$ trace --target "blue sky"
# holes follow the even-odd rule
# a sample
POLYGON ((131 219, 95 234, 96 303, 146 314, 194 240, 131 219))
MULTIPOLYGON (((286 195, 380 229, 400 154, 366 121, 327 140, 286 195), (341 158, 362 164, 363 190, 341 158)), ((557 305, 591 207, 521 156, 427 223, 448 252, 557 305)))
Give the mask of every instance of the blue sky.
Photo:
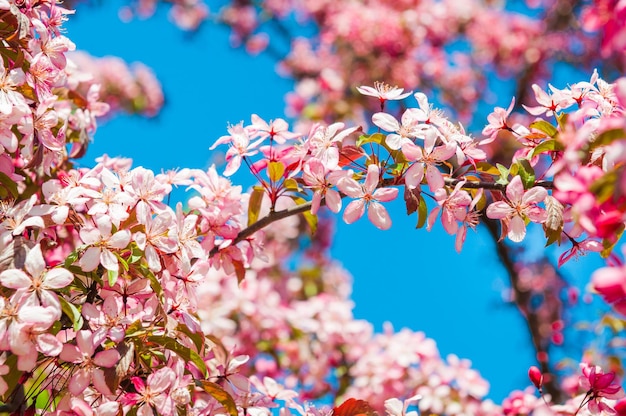
MULTIPOLYGON (((528 387, 527 368, 535 363, 525 325, 515 307, 502 301, 501 291, 507 284, 507 276, 494 254, 494 245, 485 230, 470 231, 462 255, 455 253, 453 237, 445 234, 438 224, 431 233, 415 229, 416 217, 406 217, 401 198, 388 205, 394 222, 390 231, 378 231, 364 218, 350 226, 338 221, 333 254, 354 276, 355 316, 372 322, 379 331, 387 320, 397 329, 405 327, 426 332, 427 336, 435 339, 443 356, 451 353, 472 360, 473 364, 491 384, 490 397, 499 402, 511 391, 528 387)), ((124 116, 102 123, 86 156, 79 162, 84 166, 92 166, 94 159, 104 153, 133 158, 135 164, 158 171, 181 167, 206 168, 216 156, 209 152, 208 147, 226 131, 227 123, 248 122, 253 112, 266 119, 284 117, 284 95, 293 84, 275 73, 275 61, 265 54, 255 57, 229 47, 229 34, 225 28, 206 24, 198 34, 188 35, 169 23, 165 11, 159 11, 153 19, 121 23, 117 16, 118 2, 103 2, 100 7, 81 6, 66 26, 68 35, 80 48, 96 56, 115 55, 129 62, 140 61, 153 68, 164 87, 167 102, 161 114, 153 120, 124 116)), ((593 268, 603 263, 595 256, 567 267, 564 272, 578 282, 584 282, 593 268)), ((499 97, 497 105, 507 107, 511 96, 499 97)), ((542 244, 539 240, 535 249, 541 250, 542 244)))

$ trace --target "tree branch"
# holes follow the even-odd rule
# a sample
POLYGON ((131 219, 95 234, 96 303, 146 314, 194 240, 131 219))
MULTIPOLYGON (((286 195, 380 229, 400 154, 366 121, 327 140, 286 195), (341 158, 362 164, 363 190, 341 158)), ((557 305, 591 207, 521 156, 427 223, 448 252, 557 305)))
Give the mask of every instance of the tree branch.
MULTIPOLYGON (((540 330, 541 319, 534 311, 524 306, 529 303, 531 295, 529 291, 522 290, 518 274, 509 248, 503 241, 499 241, 499 232, 498 221, 483 217, 483 222, 488 230, 496 245, 496 250, 499 258, 508 273, 511 287, 514 293, 514 301, 522 314, 526 320, 532 343, 538 356, 541 355, 548 357, 549 344, 544 342, 540 330)), ((562 400, 562 394, 555 375, 551 370, 548 359, 539 361, 541 371, 544 375, 544 391, 550 395, 554 403, 560 403, 562 400)))

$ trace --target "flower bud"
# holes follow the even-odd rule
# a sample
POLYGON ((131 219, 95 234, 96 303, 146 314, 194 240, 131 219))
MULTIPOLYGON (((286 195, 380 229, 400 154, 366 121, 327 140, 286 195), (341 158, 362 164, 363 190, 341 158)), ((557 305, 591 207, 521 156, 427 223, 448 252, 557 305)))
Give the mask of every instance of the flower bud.
POLYGON ((535 366, 531 366, 528 371, 528 374, 531 381, 537 389, 541 389, 543 381, 543 375, 539 369, 535 366))

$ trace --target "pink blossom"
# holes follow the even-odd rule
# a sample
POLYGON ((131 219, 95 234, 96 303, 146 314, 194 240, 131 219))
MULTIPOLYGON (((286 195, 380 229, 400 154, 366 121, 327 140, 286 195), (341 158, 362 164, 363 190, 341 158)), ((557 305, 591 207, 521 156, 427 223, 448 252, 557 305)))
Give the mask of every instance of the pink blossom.
POLYGON ((108 368, 113 366, 119 361, 120 356, 117 350, 113 349, 105 349, 95 353, 97 347, 99 347, 103 339, 94 336, 93 332, 86 330, 81 330, 76 335, 76 345, 69 344, 65 344, 59 358, 67 362, 79 364, 69 380, 68 386, 69 390, 73 395, 78 396, 88 387, 92 385, 100 392, 104 394, 110 394, 110 391, 106 384, 104 373, 101 367, 108 368))
POLYGON ((306 184, 314 191, 311 208, 311 213, 316 215, 321 203, 323 197, 327 207, 333 212, 338 213, 342 207, 341 197, 338 191, 331 188, 343 177, 350 174, 345 171, 330 171, 326 169, 320 160, 315 158, 310 158, 304 165, 302 177, 306 184))
POLYGON ((346 223, 350 224, 356 221, 364 214, 366 207, 368 208, 368 217, 375 226, 380 229, 385 230, 391 228, 391 220, 387 211, 380 202, 387 202, 396 198, 398 193, 397 188, 383 188, 377 189, 380 178, 380 171, 378 166, 370 163, 364 184, 360 184, 351 178, 341 178, 336 186, 349 197, 357 199, 349 203, 344 212, 343 218, 346 223))
POLYGON ((513 97, 511 102, 508 108, 506 109, 500 107, 496 107, 492 113, 488 115, 487 119, 489 123, 483 130, 482 134, 488 138, 481 141, 481 144, 487 144, 494 141, 499 131, 504 130, 511 130, 507 123, 507 119, 511 112, 515 104, 515 97, 513 97))
POLYGON ((40 245, 36 244, 27 254, 24 266, 28 274, 18 269, 11 269, 3 271, 0 275, 0 282, 3 286, 16 290, 15 294, 12 296, 12 300, 21 305, 30 305, 48 307, 55 312, 56 319, 61 318, 61 305, 54 290, 64 288, 70 284, 74 278, 73 274, 63 268, 58 267, 50 270, 46 270, 46 265, 42 254, 40 245))
POLYGON ((339 150, 337 146, 346 137, 358 129, 355 127, 344 129, 344 123, 338 122, 325 127, 320 125, 316 127, 312 131, 308 140, 313 157, 318 158, 327 169, 332 170, 338 167, 339 161, 339 150))
POLYGON ((414 162, 405 174, 405 183, 410 189, 414 189, 421 185, 424 175, 424 171, 426 168, 426 179, 430 189, 433 192, 444 187, 444 179, 443 175, 437 166, 450 158, 455 154, 457 147, 456 143, 452 142, 447 142, 435 147, 436 137, 436 132, 432 127, 425 132, 426 134, 423 148, 412 143, 405 143, 402 147, 402 152, 408 160, 414 162))
POLYGON ((226 154, 226 159, 228 162, 224 174, 226 176, 231 176, 238 170, 244 157, 249 157, 255 155, 258 151, 254 150, 264 139, 263 137, 251 143, 251 138, 248 130, 243 127, 243 123, 227 127, 230 135, 220 137, 210 148, 211 151, 220 144, 229 143, 230 147, 226 154))
POLYGON ((94 270, 101 264, 108 270, 114 272, 118 272, 118 260, 113 251, 125 249, 131 241, 131 235, 130 231, 126 229, 122 229, 112 234, 112 225, 110 217, 103 215, 95 218, 96 227, 85 227, 80 230, 80 236, 83 242, 89 246, 77 262, 84 271, 90 271, 94 270))
POLYGON ((526 228, 525 219, 527 218, 534 222, 540 222, 544 221, 546 214, 544 210, 536 205, 545 199, 548 194, 544 188, 540 187, 534 187, 525 192, 520 176, 515 176, 506 187, 506 193, 507 201, 497 201, 489 205, 486 211, 488 217, 494 219, 504 219, 508 228, 508 236, 511 241, 518 242, 522 241, 526 234, 526 228))
POLYGON ((620 385, 616 382, 616 375, 614 372, 604 373, 600 367, 581 363, 580 365, 582 374, 579 378, 580 385, 587 393, 589 397, 587 407, 591 414, 596 415, 606 412, 610 414, 615 414, 615 410, 603 399, 618 399, 624 397, 624 392, 620 385))
POLYGON ((413 139, 419 136, 421 130, 417 128, 418 122, 416 112, 419 110, 413 109, 407 109, 403 114, 401 120, 401 124, 392 116, 389 114, 381 112, 375 113, 372 117, 372 122, 377 126, 388 132, 393 132, 387 135, 385 142, 390 149, 397 150, 401 148, 404 143, 412 143, 412 139, 413 139))
POLYGON ((396 86, 391 86, 387 84, 379 82, 375 82, 373 87, 365 86, 357 87, 357 90, 362 94, 367 96, 371 96, 379 99, 381 104, 388 100, 401 100, 407 97, 412 93, 411 91, 404 93, 404 89, 396 86))
POLYGON ((300 135, 299 134, 290 132, 288 123, 285 120, 281 119, 272 120, 268 123, 257 115, 254 113, 251 117, 252 123, 251 130, 263 138, 269 138, 279 144, 283 144, 288 140, 296 138, 300 135))

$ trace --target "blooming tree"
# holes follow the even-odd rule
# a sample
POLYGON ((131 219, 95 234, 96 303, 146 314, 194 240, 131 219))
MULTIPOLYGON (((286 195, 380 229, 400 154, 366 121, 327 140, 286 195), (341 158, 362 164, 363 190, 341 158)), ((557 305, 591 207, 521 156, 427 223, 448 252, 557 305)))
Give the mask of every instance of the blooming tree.
MULTIPOLYGON (((586 251, 600 252, 609 263, 591 276, 591 286, 622 315, 626 293, 623 259, 616 252, 626 219, 626 78, 604 79, 597 72, 562 89, 532 83, 559 55, 532 37, 543 29, 538 22, 478 3, 479 11, 423 2, 302 2, 299 11, 319 24, 322 42, 315 53, 305 41, 296 42, 284 63, 300 84, 319 83, 309 95, 292 97, 292 106, 310 117, 292 128, 283 118, 267 121, 253 114, 249 122, 231 126, 213 145, 226 147, 226 169, 221 173, 214 167, 156 174, 125 159, 101 157, 95 167, 76 169, 72 160, 82 155, 96 128, 96 119, 114 109, 153 115, 163 102, 158 84, 143 66, 132 72, 117 60, 105 65, 77 52, 60 29, 72 12, 53 1, 0 1, 2 80, 0 87, 0 392, 0 411, 16 414, 128 414, 269 415, 277 406, 282 415, 414 414, 414 405, 422 414, 473 415, 528 414, 625 414, 618 359, 607 369, 582 356, 578 374, 560 381, 549 364, 543 322, 551 324, 551 342, 559 343, 559 275, 546 265, 539 282, 532 281, 539 264, 517 267, 505 241, 522 242, 528 226, 542 227, 546 244, 562 246, 561 264, 586 251), (369 219, 377 228, 388 229, 393 220, 384 205, 402 192, 408 215, 416 214, 418 227, 430 228, 439 220, 461 251, 468 229, 484 223, 500 242, 498 253, 510 270, 517 304, 528 320, 540 367, 531 367, 528 380, 537 388, 514 392, 500 405, 486 399, 488 384, 466 359, 441 357, 433 340, 413 331, 373 333, 370 324, 352 318, 347 272, 328 256, 332 226, 325 216, 339 212, 347 223, 369 219), (435 107, 426 95, 368 79, 382 76, 381 67, 394 68, 387 82, 403 80, 428 92, 459 98, 458 116, 467 118, 479 98, 480 77, 468 70, 489 61, 499 71, 524 74, 518 90, 525 115, 512 115, 515 100, 508 109, 495 108, 477 139, 435 107), (462 32, 481 53, 470 61, 441 52, 462 32), (504 15, 518 44, 478 30, 479 25, 494 24, 504 15), (249 192, 227 179, 244 168, 257 180, 249 192), (192 191, 186 203, 167 204, 175 185, 192 191), (343 398, 337 407, 316 406, 311 399, 343 398), (295 253, 305 260, 297 267, 282 260, 295 253), (502 150, 506 139, 519 144, 513 153, 502 150), (410 66, 421 55, 433 66, 410 66), (349 18, 363 11, 362 22, 349 18)), ((599 41, 601 58, 621 69, 624 46, 619 2, 598 2, 584 7, 580 15, 587 32, 574 31, 576 46, 565 29, 579 10, 546 6, 545 34, 570 61, 582 49, 591 56, 599 41)), ((220 18, 234 28, 237 39, 258 47, 256 8, 242 1, 225 9, 220 18)), ((174 2, 173 13, 178 24, 191 29, 209 14, 200 2, 174 2)), ((262 6, 279 19, 293 6, 268 1, 262 6)), ((156 5, 139 1, 138 9, 147 13, 156 5)), ((614 317, 610 323, 617 333, 624 321, 614 317)))

